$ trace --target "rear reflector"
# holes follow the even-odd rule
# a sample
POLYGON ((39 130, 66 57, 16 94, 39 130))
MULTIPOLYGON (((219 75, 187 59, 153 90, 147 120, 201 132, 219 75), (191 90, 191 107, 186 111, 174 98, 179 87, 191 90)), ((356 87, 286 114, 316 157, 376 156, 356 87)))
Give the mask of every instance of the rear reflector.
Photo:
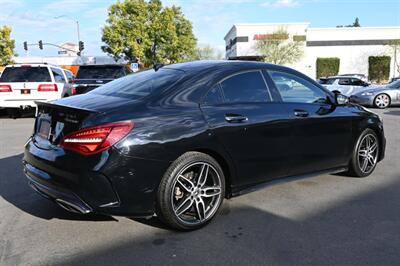
POLYGON ((0 92, 12 92, 11 86, 9 85, 0 85, 0 92))
POLYGON ((57 84, 40 84, 38 88, 38 91, 58 91, 58 89, 57 84))
POLYGON ((119 141, 123 138, 132 130, 134 126, 133 122, 129 121, 113 123, 94 127, 87 128, 71 133, 64 137, 60 144, 63 148, 71 150, 79 153, 85 155, 89 155, 98 153, 107 149, 119 141))

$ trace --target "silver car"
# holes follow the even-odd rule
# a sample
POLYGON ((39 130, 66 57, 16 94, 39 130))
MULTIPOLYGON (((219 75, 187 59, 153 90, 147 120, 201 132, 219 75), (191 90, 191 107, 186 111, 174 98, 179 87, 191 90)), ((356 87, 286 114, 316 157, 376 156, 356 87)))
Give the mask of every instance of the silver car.
POLYGON ((392 105, 396 105, 400 104, 400 80, 398 80, 384 86, 371 86, 350 96, 350 101, 356 103, 363 105, 376 107, 379 108, 386 108, 392 105))
POLYGON ((338 76, 332 76, 324 78, 320 78, 319 83, 329 90, 332 91, 339 91, 344 95, 349 97, 354 94, 365 89, 367 87, 371 85, 364 80, 364 79, 357 76, 348 76, 340 75, 338 76))

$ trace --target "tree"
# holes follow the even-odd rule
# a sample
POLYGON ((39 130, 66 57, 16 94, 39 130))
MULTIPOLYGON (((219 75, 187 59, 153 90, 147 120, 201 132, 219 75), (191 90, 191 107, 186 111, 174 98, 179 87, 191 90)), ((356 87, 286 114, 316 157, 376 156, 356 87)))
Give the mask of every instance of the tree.
POLYGON ((265 62, 269 62, 275 64, 281 64, 281 65, 294 63, 298 61, 303 55, 303 51, 304 41, 293 41, 289 40, 289 34, 284 29, 280 29, 270 34, 263 34, 256 42, 255 49, 265 62))
POLYGON ((160 0, 127 0, 110 5, 109 13, 106 25, 103 29, 102 41, 107 45, 102 46, 102 50, 117 59, 123 58, 131 62, 140 62, 147 66, 157 63, 173 63, 187 60, 187 58, 193 57, 195 50, 197 40, 194 36, 191 22, 185 18, 180 8, 175 6, 169 7, 163 7, 160 0))
POLYGON ((339 25, 335 26, 338 28, 349 27, 361 27, 360 22, 359 24, 359 19, 360 18, 356 17, 354 22, 352 24, 346 25, 339 25))
POLYGON ((393 40, 389 42, 389 46, 392 51, 393 55, 393 59, 394 65, 395 68, 393 73, 395 77, 395 73, 396 71, 399 76, 400 74, 400 60, 398 59, 400 55, 400 40, 393 40))
POLYGON ((202 46, 197 46, 196 49, 194 57, 191 59, 196 60, 220 60, 224 58, 224 57, 221 51, 219 51, 213 47, 209 45, 200 45, 202 46))
POLYGON ((354 23, 353 22, 352 27, 361 27, 360 22, 359 24, 359 19, 360 18, 356 17, 354 23))
POLYGON ((14 56, 15 40, 11 39, 11 31, 12 31, 11 27, 5 26, 1 27, 0 28, 0 65, 6 65, 12 63, 12 57, 14 56))

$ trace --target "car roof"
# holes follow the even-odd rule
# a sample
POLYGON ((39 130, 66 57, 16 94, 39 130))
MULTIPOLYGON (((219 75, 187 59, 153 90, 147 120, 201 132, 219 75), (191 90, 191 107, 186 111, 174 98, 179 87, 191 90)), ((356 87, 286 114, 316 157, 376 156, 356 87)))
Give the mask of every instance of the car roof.
POLYGON ((6 68, 19 67, 27 66, 34 67, 53 67, 62 69, 61 68, 61 67, 56 65, 44 63, 19 63, 17 64, 12 64, 6 65, 6 68))
POLYGON ((191 73, 200 71, 223 68, 228 66, 233 67, 242 68, 246 69, 247 68, 265 68, 269 67, 274 68, 282 66, 279 66, 267 63, 254 61, 227 60, 201 60, 197 61, 193 61, 189 62, 166 65, 161 68, 181 70, 185 72, 191 72, 191 73))

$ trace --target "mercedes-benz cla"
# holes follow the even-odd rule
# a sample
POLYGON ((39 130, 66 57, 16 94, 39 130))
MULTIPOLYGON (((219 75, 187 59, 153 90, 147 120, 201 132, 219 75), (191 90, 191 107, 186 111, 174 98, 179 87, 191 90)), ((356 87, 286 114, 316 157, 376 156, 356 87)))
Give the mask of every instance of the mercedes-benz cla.
POLYGON ((190 230, 201 227, 213 218, 225 198, 236 196, 279 178, 297 177, 314 174, 346 172, 357 177, 364 177, 371 174, 379 161, 384 157, 385 141, 382 122, 377 115, 359 106, 347 102, 344 96, 330 92, 303 74, 285 67, 262 63, 233 61, 200 61, 166 66, 137 73, 113 81, 86 94, 62 99, 49 103, 38 103, 38 111, 33 133, 26 145, 23 162, 26 175, 33 189, 68 210, 81 213, 93 212, 111 215, 150 217, 155 214, 163 221, 175 229, 190 230))

